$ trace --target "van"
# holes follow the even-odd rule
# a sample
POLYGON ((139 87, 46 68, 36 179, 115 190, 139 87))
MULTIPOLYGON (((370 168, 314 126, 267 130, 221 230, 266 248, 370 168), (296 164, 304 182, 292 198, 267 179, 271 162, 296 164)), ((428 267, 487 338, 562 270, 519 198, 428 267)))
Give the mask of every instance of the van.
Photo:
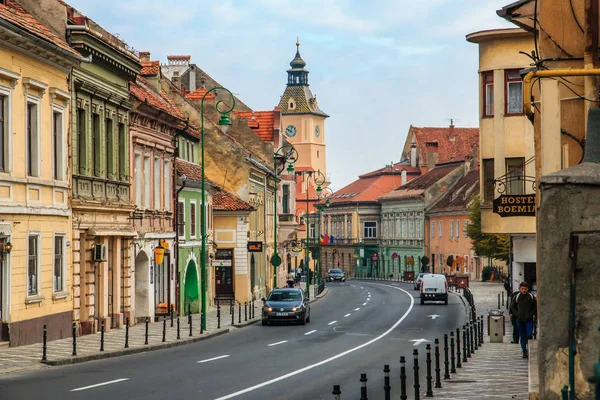
POLYGON ((420 302, 422 305, 427 301, 444 301, 444 304, 448 305, 448 286, 446 276, 441 274, 425 274, 422 278, 420 288, 420 302))

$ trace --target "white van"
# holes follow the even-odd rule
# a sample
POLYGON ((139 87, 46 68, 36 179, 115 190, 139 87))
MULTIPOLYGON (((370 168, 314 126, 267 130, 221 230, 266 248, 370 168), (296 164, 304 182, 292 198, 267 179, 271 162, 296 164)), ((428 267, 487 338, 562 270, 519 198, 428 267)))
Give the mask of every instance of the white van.
POLYGON ((444 304, 448 305, 448 285, 446 280, 446 276, 441 274, 423 274, 420 287, 420 303, 423 304, 427 301, 444 301, 444 304))

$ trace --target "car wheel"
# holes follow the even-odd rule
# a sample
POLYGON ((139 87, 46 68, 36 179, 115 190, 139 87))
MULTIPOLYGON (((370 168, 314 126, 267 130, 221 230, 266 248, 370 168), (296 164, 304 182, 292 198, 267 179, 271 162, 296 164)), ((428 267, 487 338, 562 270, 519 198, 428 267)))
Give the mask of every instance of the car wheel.
POLYGON ((447 305, 448 305, 448 297, 446 297, 444 301, 444 304, 447 305))
POLYGON ((424 299, 420 299, 420 304, 423 305, 425 304, 425 300, 424 299))
POLYGON ((311 319, 310 314, 310 312, 306 320, 306 323, 310 323, 310 317, 311 319))
POLYGON ((305 313, 302 317, 302 318, 300 322, 301 325, 305 325, 307 321, 306 320, 306 315, 305 313))

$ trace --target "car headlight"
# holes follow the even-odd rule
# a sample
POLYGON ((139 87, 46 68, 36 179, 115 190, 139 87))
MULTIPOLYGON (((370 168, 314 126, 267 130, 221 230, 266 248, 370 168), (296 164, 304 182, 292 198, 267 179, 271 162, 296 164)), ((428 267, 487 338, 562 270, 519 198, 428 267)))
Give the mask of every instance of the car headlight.
POLYGON ((265 310, 268 312, 272 312, 272 308, 270 307, 265 307, 265 310))
POLYGON ((292 310, 294 312, 298 310, 298 308, 297 307, 293 307, 292 310))

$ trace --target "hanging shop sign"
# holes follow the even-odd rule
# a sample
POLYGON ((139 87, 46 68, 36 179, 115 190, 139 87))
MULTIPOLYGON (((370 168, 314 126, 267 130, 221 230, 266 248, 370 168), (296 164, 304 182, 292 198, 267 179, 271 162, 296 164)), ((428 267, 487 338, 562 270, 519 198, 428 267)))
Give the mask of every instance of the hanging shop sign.
POLYGON ((493 212, 503 217, 528 216, 535 216, 536 198, 536 194, 518 195, 509 195, 505 194, 493 200, 493 212))
POLYGON ((249 241, 247 244, 247 248, 248 252, 262 252, 263 250, 263 242, 257 241, 249 241))

